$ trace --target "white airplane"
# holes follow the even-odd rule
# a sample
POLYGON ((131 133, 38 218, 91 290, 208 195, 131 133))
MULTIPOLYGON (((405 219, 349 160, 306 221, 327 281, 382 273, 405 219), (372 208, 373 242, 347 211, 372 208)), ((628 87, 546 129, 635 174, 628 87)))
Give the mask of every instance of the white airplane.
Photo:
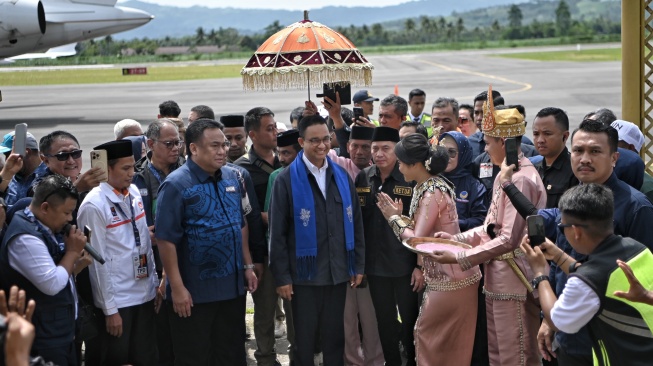
POLYGON ((26 58, 51 57, 71 55, 71 46, 65 46, 65 53, 56 47, 72 44, 72 51, 74 51, 74 43, 132 29, 148 23, 154 18, 151 14, 137 9, 115 6, 118 0, 0 0, 0 60, 4 58, 11 58, 16 59, 25 58, 24 54, 33 54, 26 58))

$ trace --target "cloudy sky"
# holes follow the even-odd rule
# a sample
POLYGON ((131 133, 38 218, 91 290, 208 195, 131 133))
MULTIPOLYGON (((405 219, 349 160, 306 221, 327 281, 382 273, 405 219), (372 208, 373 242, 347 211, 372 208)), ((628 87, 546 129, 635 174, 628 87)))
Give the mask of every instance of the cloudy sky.
POLYGON ((141 0, 143 1, 163 5, 183 7, 187 7, 195 5, 200 5, 210 7, 227 7, 250 8, 284 9, 289 10, 308 10, 320 8, 327 6, 376 6, 378 7, 390 5, 394 5, 407 2, 411 0, 333 0, 326 1, 322 0, 283 0, 279 1, 261 0, 246 0, 238 2, 231 0, 186 0, 182 1, 176 0, 141 0))

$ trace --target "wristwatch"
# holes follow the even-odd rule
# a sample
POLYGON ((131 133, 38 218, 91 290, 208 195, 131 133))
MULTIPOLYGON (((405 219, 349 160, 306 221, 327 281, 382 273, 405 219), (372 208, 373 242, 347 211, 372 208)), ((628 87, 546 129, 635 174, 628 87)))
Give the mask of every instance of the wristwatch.
POLYGON ((549 281, 549 277, 545 275, 541 275, 541 276, 536 277, 532 280, 531 284, 533 288, 533 289, 537 289, 538 285, 543 281, 549 281))
POLYGON ((245 264, 243 267, 244 270, 250 269, 254 269, 255 267, 255 265, 253 264, 245 264))
POLYGON ((423 271, 424 271, 424 269, 422 265, 416 265, 415 268, 420 270, 423 271))

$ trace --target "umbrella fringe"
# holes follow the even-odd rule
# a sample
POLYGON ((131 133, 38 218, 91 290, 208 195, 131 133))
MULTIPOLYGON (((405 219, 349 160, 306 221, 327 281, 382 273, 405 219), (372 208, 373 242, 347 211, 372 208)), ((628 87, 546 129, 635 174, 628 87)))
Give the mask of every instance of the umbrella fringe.
POLYGON ((372 85, 372 64, 365 64, 333 65, 316 65, 300 67, 295 66, 291 68, 277 68, 273 69, 265 68, 243 68, 241 71, 243 82, 243 86, 246 91, 282 89, 286 90, 293 88, 305 89, 308 86, 307 73, 310 73, 310 84, 312 88, 321 88, 323 83, 338 81, 348 81, 354 86, 368 86, 372 85))

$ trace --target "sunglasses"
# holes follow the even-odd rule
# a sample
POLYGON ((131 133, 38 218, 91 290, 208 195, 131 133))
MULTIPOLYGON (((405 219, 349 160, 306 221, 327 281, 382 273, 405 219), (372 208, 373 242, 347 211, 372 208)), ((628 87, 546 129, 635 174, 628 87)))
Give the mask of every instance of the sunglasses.
POLYGON ((75 150, 68 152, 61 152, 54 154, 44 154, 44 156, 49 157, 55 157, 59 161, 67 161, 71 156, 73 159, 77 159, 81 158, 82 154, 83 151, 78 149, 79 150, 75 150))

